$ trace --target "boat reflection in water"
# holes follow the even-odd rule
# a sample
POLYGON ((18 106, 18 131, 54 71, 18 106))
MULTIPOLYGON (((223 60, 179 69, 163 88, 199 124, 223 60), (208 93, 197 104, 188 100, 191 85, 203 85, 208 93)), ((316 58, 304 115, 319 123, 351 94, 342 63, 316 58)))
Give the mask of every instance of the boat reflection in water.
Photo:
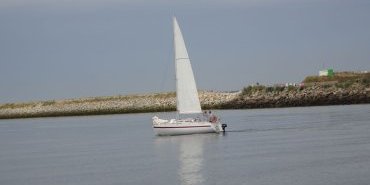
POLYGON ((181 184, 185 185, 189 185, 202 184, 204 180, 202 173, 203 161, 203 145, 204 137, 200 136, 198 137, 191 137, 181 140, 180 145, 179 161, 180 161, 179 175, 181 179, 181 184))
MULTIPOLYGON (((156 137, 156 145, 162 145, 158 149, 171 146, 176 145, 177 151, 171 151, 173 152, 177 152, 177 157, 178 155, 177 161, 179 162, 178 171, 178 176, 180 181, 182 185, 200 185, 205 183, 203 174, 204 170, 204 154, 203 147, 209 142, 218 138, 217 134, 198 134, 194 135, 185 135, 173 137, 156 137)), ((176 153, 173 154, 176 155, 176 153)))

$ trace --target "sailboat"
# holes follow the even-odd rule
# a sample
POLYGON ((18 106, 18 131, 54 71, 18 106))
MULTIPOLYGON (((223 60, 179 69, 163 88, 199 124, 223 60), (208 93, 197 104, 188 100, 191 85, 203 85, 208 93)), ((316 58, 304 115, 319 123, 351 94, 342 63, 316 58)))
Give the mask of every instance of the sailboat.
POLYGON ((176 90, 177 112, 177 118, 168 120, 160 118, 156 116, 152 117, 153 123, 153 128, 157 135, 176 135, 189 134, 212 133, 217 133, 225 131, 226 124, 222 124, 219 118, 210 112, 202 112, 195 80, 189 57, 181 31, 175 16, 173 19, 174 42, 176 77, 176 90))

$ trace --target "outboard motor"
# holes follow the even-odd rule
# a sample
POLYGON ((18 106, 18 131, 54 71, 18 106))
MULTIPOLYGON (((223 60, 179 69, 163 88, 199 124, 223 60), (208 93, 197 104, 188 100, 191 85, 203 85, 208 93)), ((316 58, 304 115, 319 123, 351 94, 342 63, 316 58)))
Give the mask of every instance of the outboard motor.
POLYGON ((227 124, 222 124, 221 126, 223 130, 224 133, 225 131, 226 126, 227 128, 227 124))

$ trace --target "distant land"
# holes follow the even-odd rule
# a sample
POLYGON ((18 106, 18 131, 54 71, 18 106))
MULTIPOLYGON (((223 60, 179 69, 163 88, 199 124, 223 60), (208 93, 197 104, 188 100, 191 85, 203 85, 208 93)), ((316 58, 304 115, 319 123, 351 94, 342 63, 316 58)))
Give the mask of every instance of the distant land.
MULTIPOLYGON (((337 72, 330 76, 308 76, 299 84, 281 84, 270 86, 258 84, 248 86, 239 91, 229 92, 200 91, 199 95, 203 109, 236 109, 259 108, 287 107, 329 105, 356 104, 370 103, 370 72, 337 72)), ((0 104, 0 119, 43 117, 72 116, 90 115, 113 114, 172 111, 176 111, 176 94, 172 92, 157 93, 138 95, 126 95, 59 100, 40 101, 34 102, 0 104)))

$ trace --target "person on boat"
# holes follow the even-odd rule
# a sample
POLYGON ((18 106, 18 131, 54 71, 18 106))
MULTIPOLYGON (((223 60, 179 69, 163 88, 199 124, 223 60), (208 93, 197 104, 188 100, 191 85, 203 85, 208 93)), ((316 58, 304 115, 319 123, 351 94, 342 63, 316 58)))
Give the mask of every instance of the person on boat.
POLYGON ((216 115, 215 117, 214 113, 213 115, 211 111, 209 111, 209 122, 214 123, 216 123, 218 119, 216 115))
POLYGON ((203 117, 205 120, 209 120, 209 118, 208 111, 204 111, 203 113, 203 117))
POLYGON ((207 117, 207 111, 204 111, 203 114, 204 117, 207 117))

